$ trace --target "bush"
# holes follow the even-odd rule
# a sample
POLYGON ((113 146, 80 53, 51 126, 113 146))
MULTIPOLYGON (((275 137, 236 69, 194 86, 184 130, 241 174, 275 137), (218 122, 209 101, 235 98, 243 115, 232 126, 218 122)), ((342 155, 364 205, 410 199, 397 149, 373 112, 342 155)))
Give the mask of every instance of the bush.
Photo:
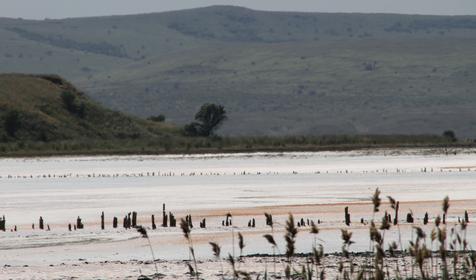
POLYGON ((457 140, 456 136, 454 131, 450 130, 447 130, 443 132, 443 137, 447 138, 448 139, 452 142, 456 142, 457 140))
POLYGON ((163 122, 167 119, 166 118, 163 114, 160 114, 156 116, 152 116, 148 118, 148 120, 156 122, 163 122))
POLYGON ((20 114, 18 111, 13 110, 8 112, 5 116, 4 121, 4 127, 7 134, 11 137, 15 137, 17 132, 20 128, 21 127, 20 114))
POLYGON ((76 115, 81 118, 84 118, 86 114, 86 107, 84 103, 80 103, 79 106, 76 101, 76 97, 73 93, 69 92, 62 92, 61 97, 61 98, 66 109, 68 111, 71 113, 76 115))

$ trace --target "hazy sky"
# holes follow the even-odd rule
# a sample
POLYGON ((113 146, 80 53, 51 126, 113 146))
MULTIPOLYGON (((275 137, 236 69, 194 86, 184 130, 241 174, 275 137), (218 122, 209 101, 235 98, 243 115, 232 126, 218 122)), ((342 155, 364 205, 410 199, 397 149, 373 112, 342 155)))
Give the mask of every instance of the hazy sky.
POLYGON ((307 11, 330 12, 363 12, 408 13, 413 14, 476 15, 476 0, 227 0, 111 0, 0 0, 0 17, 17 17, 41 19, 46 18, 56 18, 122 14, 143 13, 165 11, 215 5, 232 5, 248 7, 253 9, 283 11, 307 11))

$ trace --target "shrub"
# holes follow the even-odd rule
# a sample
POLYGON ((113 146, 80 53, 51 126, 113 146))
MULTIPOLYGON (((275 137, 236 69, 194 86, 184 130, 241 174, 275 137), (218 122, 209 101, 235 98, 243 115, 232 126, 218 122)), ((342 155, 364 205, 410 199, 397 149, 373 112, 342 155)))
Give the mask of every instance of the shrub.
POLYGON ((21 127, 20 114, 18 111, 14 110, 7 112, 4 118, 4 127, 7 134, 11 137, 15 137, 17 132, 20 128, 21 127))
POLYGON ((148 120, 156 122, 164 122, 166 119, 165 115, 161 114, 160 114, 156 116, 152 116, 148 118, 148 120))
POLYGON ((81 118, 84 118, 86 114, 86 105, 83 103, 77 104, 76 100, 76 96, 73 93, 69 92, 62 92, 61 97, 61 98, 66 109, 68 111, 71 113, 76 115, 81 118))

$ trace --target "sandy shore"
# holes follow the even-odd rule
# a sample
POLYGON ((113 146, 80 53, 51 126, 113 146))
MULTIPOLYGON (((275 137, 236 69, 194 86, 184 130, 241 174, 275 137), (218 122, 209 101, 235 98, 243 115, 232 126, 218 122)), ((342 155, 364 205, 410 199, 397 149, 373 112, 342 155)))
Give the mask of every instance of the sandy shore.
MULTIPOLYGON (((22 248, 0 244, 1 275, 7 279, 134 279, 142 273, 153 274, 153 266, 149 261, 151 257, 146 240, 141 238, 134 230, 100 231, 86 229, 96 227, 98 224, 88 224, 85 231, 68 232, 64 230, 56 230, 49 232, 29 232, 27 236, 23 235, 19 237, 12 233, 12 242, 16 238, 40 238, 36 234, 48 240, 43 243, 33 243, 22 248), (83 242, 78 242, 77 234, 85 235, 83 242), (55 237, 63 241, 58 243, 51 242, 55 237), (74 238, 68 239, 71 234, 74 238)), ((221 227, 221 221, 228 211, 224 209, 202 210, 191 213, 197 223, 201 217, 207 218, 208 229, 192 229, 192 236, 197 256, 205 279, 221 279, 219 272, 220 263, 214 260, 208 243, 212 241, 221 244, 223 255, 232 254, 239 255, 238 245, 232 246, 233 234, 236 242, 236 232, 243 232, 246 246, 244 250, 245 255, 258 253, 271 254, 273 250, 262 236, 270 232, 270 228, 265 225, 263 212, 274 214, 275 224, 274 232, 279 248, 284 251, 284 223, 289 213, 293 213, 296 219, 304 219, 321 220, 318 242, 324 246, 326 253, 339 252, 341 248, 340 229, 349 229, 354 233, 353 239, 356 243, 351 247, 351 251, 360 252, 368 250, 368 225, 360 224, 360 218, 371 219, 371 205, 368 201, 358 203, 342 203, 319 205, 301 205, 232 209, 234 227, 221 227), (347 205, 352 216, 352 224, 349 228, 343 224, 343 209, 347 205), (247 228, 247 220, 256 218, 256 228, 247 228)), ((159 262, 159 269, 166 279, 184 279, 187 269, 185 260, 189 257, 187 246, 179 228, 160 228, 154 231, 149 230, 150 239, 159 262)), ((400 228, 402 243, 406 244, 413 238, 412 225, 403 222, 404 214, 411 209, 416 217, 414 225, 421 226, 429 235, 433 225, 422 226, 422 219, 425 212, 429 213, 431 223, 434 217, 441 213, 441 201, 401 202, 400 218, 401 222, 400 228)), ((459 217, 463 217, 464 210, 468 211, 472 220, 476 213, 476 200, 459 200, 452 201, 448 217, 448 228, 454 227, 459 217)), ((308 233, 310 227, 301 227, 299 231, 296 245, 298 253, 310 253, 314 241, 313 236, 308 233)), ((246 258, 242 266, 257 271, 264 271, 268 259, 256 258, 246 258)), ((471 246, 476 245, 476 225, 470 224, 468 230, 468 239, 471 246)), ((387 242, 398 241, 398 231, 395 227, 386 233, 387 242)), ((393 213, 385 201, 375 219, 379 220, 385 210, 393 213)), ((329 266, 329 274, 335 273, 335 267, 329 266)), ((141 223, 146 224, 146 219, 140 219, 141 223)))
MULTIPOLYGON (((187 263, 194 264, 188 261, 163 261, 157 260, 155 264, 151 261, 139 261, 141 260, 90 262, 83 260, 73 264, 62 263, 57 265, 41 266, 24 266, 20 267, 6 266, 0 268, 1 279, 117 279, 139 279, 145 275, 151 279, 196 279, 190 275, 187 263), (154 271, 157 264, 158 274, 154 271)), ((342 276, 341 265, 353 279, 368 265, 372 266, 373 254, 351 254, 348 259, 339 254, 324 255, 319 266, 314 265, 310 260, 310 255, 293 257, 292 262, 293 271, 301 272, 304 265, 307 269, 311 269, 314 276, 324 274, 325 279, 335 279, 342 276), (351 263, 354 271, 350 273, 351 263)), ((248 274, 254 279, 263 279, 265 272, 269 279, 285 279, 284 270, 288 263, 285 256, 244 256, 235 262, 235 271, 248 274)), ((233 269, 230 263, 224 259, 210 259, 197 261, 197 266, 201 279, 214 280, 233 279, 233 269)), ((404 277, 421 277, 418 267, 412 266, 412 259, 408 255, 404 256, 397 255, 393 257, 387 254, 383 270, 388 278, 393 279, 397 276, 404 277)), ((441 261, 435 251, 432 258, 427 259, 424 265, 425 274, 441 277, 441 261)), ((450 258, 448 264, 452 270, 452 262, 450 258)), ((366 273, 371 275, 372 271, 370 267, 366 273)), ((461 254, 461 259, 467 254, 461 254)), ((461 269, 460 262, 457 269, 461 269)))

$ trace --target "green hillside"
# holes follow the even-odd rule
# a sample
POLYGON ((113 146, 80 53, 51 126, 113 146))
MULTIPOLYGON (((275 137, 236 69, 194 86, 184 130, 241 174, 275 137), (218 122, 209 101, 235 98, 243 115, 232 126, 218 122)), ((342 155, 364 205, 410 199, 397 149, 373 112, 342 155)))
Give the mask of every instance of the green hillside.
POLYGON ((118 112, 106 109, 92 101, 82 93, 77 90, 69 83, 58 76, 46 75, 32 75, 4 74, 0 77, 0 143, 16 145, 20 143, 57 143, 66 142, 72 145, 76 144, 80 146, 87 143, 94 147, 95 141, 122 144, 129 142, 154 141, 158 142, 172 139, 177 139, 181 137, 176 129, 167 124, 151 122, 128 116, 118 112), (65 96, 69 96, 71 101, 67 102, 65 96))
POLYGON ((164 113, 169 121, 179 124, 188 123, 202 103, 211 102, 223 104, 229 113, 228 123, 219 132, 224 135, 312 135, 335 134, 438 134, 447 129, 454 129, 459 136, 476 138, 476 51, 476 16, 455 17, 375 14, 343 14, 264 12, 235 7, 218 6, 184 11, 140 15, 37 21, 14 19, 0 19, 0 72, 57 73, 71 80, 88 95, 105 106, 142 117, 164 113))

